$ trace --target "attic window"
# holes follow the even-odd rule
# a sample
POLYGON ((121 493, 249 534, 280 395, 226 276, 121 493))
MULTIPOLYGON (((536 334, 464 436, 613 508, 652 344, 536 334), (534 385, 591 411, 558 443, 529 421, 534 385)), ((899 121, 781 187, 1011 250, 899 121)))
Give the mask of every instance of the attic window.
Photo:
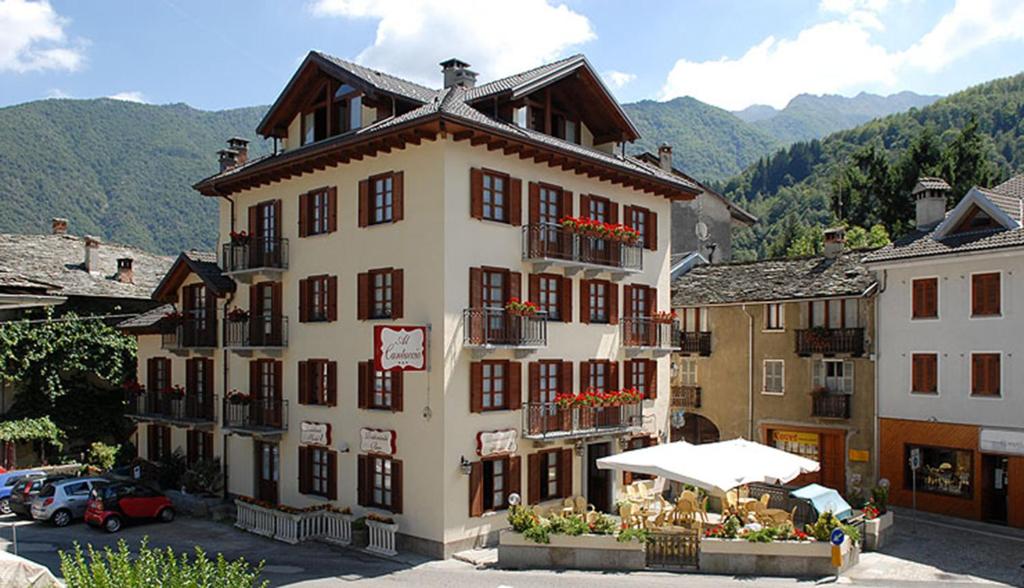
POLYGON ((347 84, 342 84, 334 95, 335 114, 333 134, 343 133, 361 127, 362 117, 362 95, 354 88, 347 84))
POLYGON ((980 230, 989 229, 1001 228, 1001 226, 996 220, 976 206, 974 205, 955 228, 950 233, 962 233, 980 230))
POLYGON ((322 87, 318 92, 314 102, 309 105, 302 115, 302 144, 305 145, 327 138, 328 134, 328 116, 326 94, 326 88, 322 87))

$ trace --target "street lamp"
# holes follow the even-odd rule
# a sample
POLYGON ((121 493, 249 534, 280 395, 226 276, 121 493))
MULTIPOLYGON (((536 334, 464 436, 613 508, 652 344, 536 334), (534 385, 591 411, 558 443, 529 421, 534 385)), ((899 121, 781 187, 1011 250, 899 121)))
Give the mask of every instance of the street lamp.
POLYGON ((459 466, 463 475, 471 475, 472 469, 472 463, 467 460, 464 456, 460 456, 460 462, 459 466))

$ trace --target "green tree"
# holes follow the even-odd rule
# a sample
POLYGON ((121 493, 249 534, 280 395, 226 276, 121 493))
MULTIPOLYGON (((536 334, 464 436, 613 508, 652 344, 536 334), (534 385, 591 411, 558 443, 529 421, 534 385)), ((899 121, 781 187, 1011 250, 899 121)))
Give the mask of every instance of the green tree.
POLYGON ((949 145, 944 154, 945 165, 944 170, 945 178, 953 188, 951 198, 959 199, 973 186, 989 186, 997 176, 997 171, 991 162, 992 154, 988 142, 980 129, 976 115, 971 114, 969 121, 949 145))

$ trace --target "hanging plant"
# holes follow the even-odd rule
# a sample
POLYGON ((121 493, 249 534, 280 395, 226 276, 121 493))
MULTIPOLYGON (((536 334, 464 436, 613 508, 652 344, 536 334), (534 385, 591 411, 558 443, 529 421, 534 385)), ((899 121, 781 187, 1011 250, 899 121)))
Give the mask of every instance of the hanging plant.
POLYGON ((517 298, 511 297, 505 308, 507 313, 513 316, 518 316, 531 317, 536 315, 539 310, 539 306, 535 303, 528 301, 521 301, 517 298))
POLYGON ((230 322, 244 322, 250 319, 250 315, 249 311, 237 307, 232 309, 227 313, 227 317, 230 322))
POLYGON ((231 231, 230 234, 231 243, 235 245, 245 245, 249 243, 250 239, 250 235, 245 231, 231 231))
POLYGON ((227 396, 229 403, 237 405, 245 404, 249 404, 251 401, 251 395, 247 393, 242 392, 236 389, 232 389, 227 396))
POLYGON ((677 319, 677 313, 674 311, 661 311, 652 313, 651 318, 652 322, 659 324, 670 324, 677 319))
POLYGON ((145 388, 136 379, 132 378, 133 379, 126 380, 123 386, 123 390, 124 390, 126 394, 134 396, 142 396, 145 392, 145 388))
POLYGON ((185 388, 180 385, 176 385, 168 387, 164 390, 164 394, 171 398, 181 398, 185 396, 185 388))

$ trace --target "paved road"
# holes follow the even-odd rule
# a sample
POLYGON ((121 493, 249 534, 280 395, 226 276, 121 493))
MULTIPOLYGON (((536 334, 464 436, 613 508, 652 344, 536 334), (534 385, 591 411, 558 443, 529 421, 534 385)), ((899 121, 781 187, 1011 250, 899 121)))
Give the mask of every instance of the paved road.
MULTIPOLYGON (((169 546, 179 551, 190 551, 197 542, 210 553, 222 552, 227 557, 266 562, 264 577, 274 586, 313 588, 350 585, 473 588, 518 588, 544 586, 591 588, 634 586, 751 587, 806 588, 819 584, 916 588, 940 585, 944 587, 1023 586, 1020 565, 1024 559, 1024 534, 1004 533, 984 526, 935 517, 922 520, 916 534, 911 532, 909 522, 898 514, 896 538, 880 553, 863 554, 861 564, 839 579, 754 578, 648 572, 626 574, 589 572, 511 571, 478 568, 459 561, 431 561, 414 556, 403 556, 401 561, 387 560, 357 551, 332 548, 315 543, 291 546, 237 531, 228 524, 182 518, 171 524, 152 524, 129 527, 115 537, 78 523, 64 530, 24 521, 17 524, 19 554, 59 571, 58 549, 70 549, 75 541, 100 547, 114 544, 121 538, 134 545, 147 534, 154 546, 169 546)), ((9 518, 0 519, 0 549, 11 550, 9 518)))

